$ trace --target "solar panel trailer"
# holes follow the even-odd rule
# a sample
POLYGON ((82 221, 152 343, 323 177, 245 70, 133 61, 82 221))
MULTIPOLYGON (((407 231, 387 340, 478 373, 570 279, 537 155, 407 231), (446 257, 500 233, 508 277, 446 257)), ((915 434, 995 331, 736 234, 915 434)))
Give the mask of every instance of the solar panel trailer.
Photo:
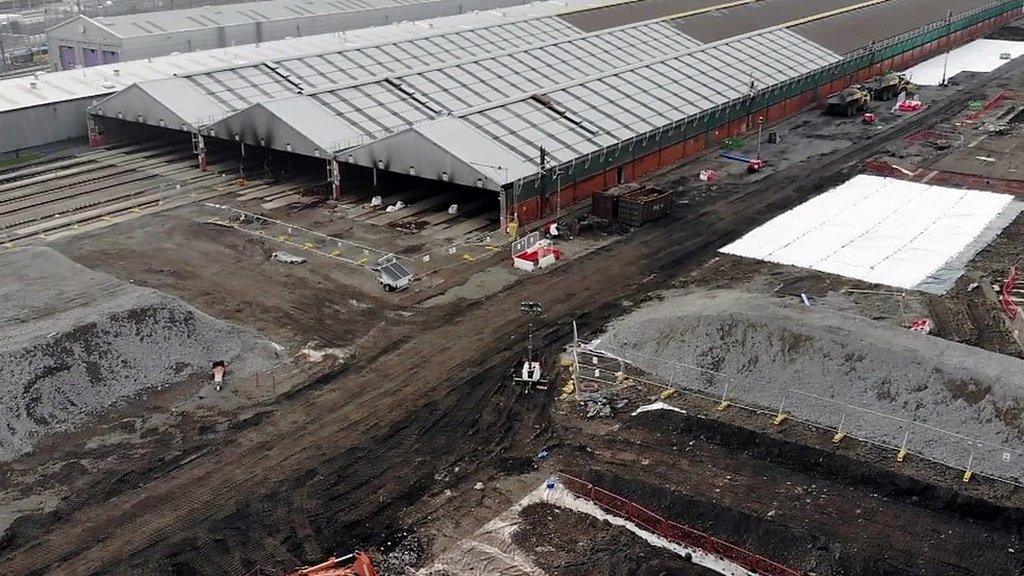
POLYGON ((391 292, 403 290, 411 284, 413 275, 405 265, 399 261, 395 255, 389 254, 382 258, 378 262, 378 283, 383 287, 385 291, 391 292))

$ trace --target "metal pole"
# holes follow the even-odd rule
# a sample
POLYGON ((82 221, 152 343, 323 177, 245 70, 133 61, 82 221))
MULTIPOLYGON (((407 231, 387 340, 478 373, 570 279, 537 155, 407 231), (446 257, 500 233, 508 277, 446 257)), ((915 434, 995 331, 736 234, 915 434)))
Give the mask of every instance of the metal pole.
MULTIPOLYGON (((512 188, 513 194, 513 219, 518 225, 518 191, 517 187, 513 184, 512 188)), ((498 168, 503 169, 505 177, 504 179, 506 183, 509 181, 508 172, 508 168, 503 168, 499 166, 498 168)))
MULTIPOLYGON (((4 32, 4 28, 3 23, 0 23, 0 73, 7 73, 8 71, 6 54, 4 45, 3 40, 4 32)), ((5 16, 4 22, 7 22, 8 18, 5 16)))
POLYGON ((764 119, 763 117, 758 117, 758 134, 757 151, 756 155, 757 159, 761 159, 761 146, 762 134, 764 119))
POLYGON ((531 362, 533 359, 533 333, 532 320, 528 324, 528 358, 531 362))
POLYGON ((556 177, 556 222, 560 217, 560 200, 561 182, 561 178, 562 174, 559 172, 556 177))
POLYGON ((507 232, 508 223, 507 210, 507 192, 505 188, 501 187, 499 192, 500 214, 500 224, 502 232, 507 232))
MULTIPOLYGON (((942 77, 941 86, 945 86, 947 82, 947 75, 949 55, 951 51, 951 48, 947 48, 944 59, 943 72, 942 77)), ((952 18, 952 10, 949 10, 947 17, 947 25, 946 36, 948 37, 950 31, 952 18)))
POLYGON ((574 338, 573 353, 575 368, 575 379, 574 386, 576 399, 579 399, 579 382, 580 372, 578 352, 579 347, 578 330, 576 321, 574 319, 573 324, 573 334, 574 338))

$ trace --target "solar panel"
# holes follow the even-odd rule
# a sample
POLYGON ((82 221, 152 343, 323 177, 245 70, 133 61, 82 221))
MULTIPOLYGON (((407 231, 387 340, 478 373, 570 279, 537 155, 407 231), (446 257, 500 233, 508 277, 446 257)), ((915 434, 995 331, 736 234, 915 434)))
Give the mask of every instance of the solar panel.
POLYGON ((399 284, 411 278, 412 274, 394 255, 390 254, 378 260, 379 269, 379 273, 384 281, 394 285, 399 284))

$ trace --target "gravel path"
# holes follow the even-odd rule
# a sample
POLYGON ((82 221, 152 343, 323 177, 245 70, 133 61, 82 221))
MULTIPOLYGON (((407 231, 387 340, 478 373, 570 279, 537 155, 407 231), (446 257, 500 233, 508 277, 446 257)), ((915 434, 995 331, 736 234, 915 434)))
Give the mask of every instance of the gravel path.
POLYGON ((94 272, 47 248, 26 248, 0 253, 0 303, 0 389, 0 458, 9 459, 29 450, 40 436, 78 424, 90 415, 150 388, 164 387, 209 370, 212 361, 224 359, 237 374, 271 367, 277 355, 271 343, 255 333, 212 318, 178 299, 153 290, 136 287, 105 274, 94 272))
POLYGON ((682 386, 722 395, 727 384, 730 399, 792 414, 835 429, 841 425, 851 435, 897 447, 906 439, 908 450, 962 469, 970 463, 977 471, 1024 482, 1024 453, 1009 447, 1020 445, 1024 410, 1023 361, 917 333, 818 305, 807 307, 795 301, 730 291, 695 294, 670 293, 609 325, 599 347, 625 357, 637 366, 682 386))

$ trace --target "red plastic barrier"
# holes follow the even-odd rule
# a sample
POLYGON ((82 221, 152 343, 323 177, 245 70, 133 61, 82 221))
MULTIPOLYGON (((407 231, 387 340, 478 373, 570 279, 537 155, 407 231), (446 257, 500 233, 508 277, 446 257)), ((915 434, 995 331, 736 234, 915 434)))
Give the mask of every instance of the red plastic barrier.
POLYGON ((1010 96, 1005 92, 1001 92, 987 102, 977 111, 967 115, 965 121, 972 122, 987 114, 990 110, 1008 98, 1010 96))
POLYGON ((1016 320, 1019 314, 1019 308, 1012 298, 1012 292, 1016 287, 1018 276, 1018 272, 1015 266, 1011 266, 1009 275, 1003 284, 1000 296, 1000 302, 1004 310, 1011 320, 1016 320))
POLYGON ((779 564, 750 551, 728 543, 701 532, 666 519, 626 499, 597 487, 583 480, 564 474, 559 474, 562 484, 575 495, 586 499, 611 512, 628 519, 650 531, 672 541, 691 548, 696 548, 728 560, 746 569, 764 576, 803 576, 801 572, 779 564))

